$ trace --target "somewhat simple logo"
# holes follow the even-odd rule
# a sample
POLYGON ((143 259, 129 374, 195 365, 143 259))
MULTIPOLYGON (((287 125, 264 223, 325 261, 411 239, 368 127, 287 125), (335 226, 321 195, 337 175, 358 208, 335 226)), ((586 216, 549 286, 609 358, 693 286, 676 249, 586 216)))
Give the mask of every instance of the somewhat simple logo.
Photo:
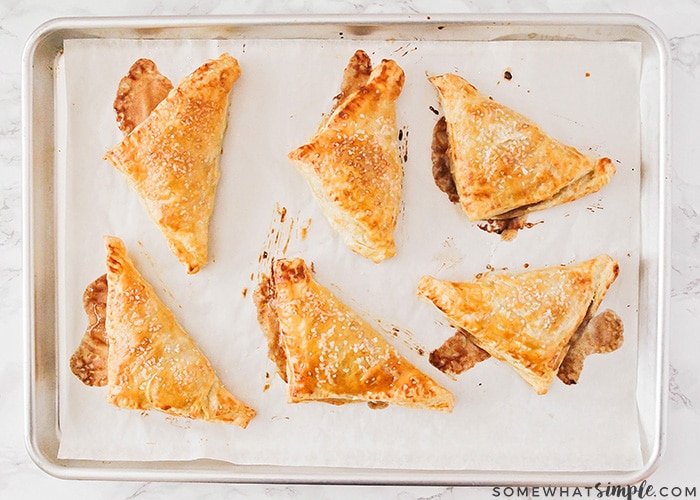
POLYGON ((675 486, 671 487, 665 486, 657 488, 645 480, 635 485, 619 485, 608 482, 607 484, 597 483, 593 486, 579 487, 557 487, 553 486, 515 487, 492 487, 492 497, 516 498, 521 497, 534 498, 543 497, 566 498, 605 498, 610 499, 617 498, 631 500, 653 498, 695 498, 697 494, 696 486, 675 486))

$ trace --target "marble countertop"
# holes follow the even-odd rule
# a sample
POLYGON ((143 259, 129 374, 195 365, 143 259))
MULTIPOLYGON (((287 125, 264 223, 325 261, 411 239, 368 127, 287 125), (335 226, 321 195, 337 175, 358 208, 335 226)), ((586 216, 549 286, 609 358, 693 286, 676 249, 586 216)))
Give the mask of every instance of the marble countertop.
MULTIPOLYGON (((700 168, 695 167, 700 153, 700 0, 659 1, 653 0, 525 0, 518 2, 507 0, 326 0, 256 0, 232 2, 217 0, 129 0, 106 3, 83 0, 5 0, 0 3, 0 52, 3 62, 0 83, 0 335, 0 498, 113 498, 117 499, 196 498, 354 498, 360 496, 367 498, 493 498, 498 492, 490 488, 395 487, 275 485, 246 485, 73 481, 59 480, 45 474, 30 460, 24 445, 24 419, 22 305, 21 54, 27 38, 36 27, 52 18, 66 16, 257 14, 296 13, 429 13, 574 12, 618 12, 642 15, 657 24, 669 39, 672 52, 672 249, 669 375, 666 451, 658 469, 647 480, 659 493, 664 486, 667 496, 700 496, 700 374, 697 363, 700 341, 696 322, 700 317, 700 168)), ((519 496, 542 496, 541 492, 529 490, 519 496)), ((589 498, 597 493, 583 489, 578 495, 589 498)), ((558 491, 559 496, 573 496, 574 492, 558 491)))

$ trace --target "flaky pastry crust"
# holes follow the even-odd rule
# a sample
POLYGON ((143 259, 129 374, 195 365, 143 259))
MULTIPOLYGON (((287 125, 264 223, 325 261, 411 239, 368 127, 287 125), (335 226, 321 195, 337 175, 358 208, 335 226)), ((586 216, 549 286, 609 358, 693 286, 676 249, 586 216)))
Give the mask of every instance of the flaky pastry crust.
POLYGON ((288 157, 306 179, 326 218, 348 247, 359 254, 376 262, 380 262, 395 255, 394 231, 399 214, 403 173, 398 147, 398 134, 394 104, 401 92, 404 81, 404 71, 392 60, 382 60, 368 75, 369 55, 357 50, 344 74, 343 86, 334 109, 321 125, 316 135, 306 144, 289 153, 288 157))
POLYGON ((288 397, 290 403, 317 401, 335 404, 362 402, 374 404, 390 404, 446 411, 451 411, 454 404, 454 396, 404 358, 373 328, 327 289, 316 282, 303 259, 281 260, 274 261, 272 279, 274 291, 270 304, 276 314, 286 362, 286 379, 288 383, 288 397))
POLYGON ((540 394, 546 393, 569 348, 569 341, 584 321, 588 321, 595 313, 607 291, 619 273, 618 263, 607 255, 603 255, 575 265, 553 267, 516 274, 490 273, 470 282, 455 282, 443 281, 430 276, 423 276, 419 282, 417 293, 437 307, 453 325, 469 333, 471 341, 494 357, 508 364, 540 394))
POLYGON ((616 170, 610 159, 589 157, 549 136, 531 120, 479 93, 475 87, 458 75, 447 74, 429 78, 437 91, 447 124, 450 168, 462 208, 471 221, 515 217, 572 201, 600 190, 611 178, 616 170))
POLYGON ((187 267, 188 273, 196 273, 208 261, 208 228, 214 205, 216 189, 220 175, 219 164, 227 121, 229 94, 240 73, 238 62, 226 53, 217 59, 208 61, 182 80, 155 109, 114 148, 106 153, 105 158, 127 177, 140 196, 149 214, 164 234, 172 251, 187 267))
POLYGON ((155 409, 172 415, 215 422, 233 423, 245 428, 255 415, 255 411, 234 397, 224 386, 203 354, 177 322, 172 312, 160 300, 151 286, 137 271, 127 253, 123 243, 119 238, 107 236, 105 240, 108 284, 106 330, 109 344, 108 363, 108 401, 120 408, 147 410, 155 409))

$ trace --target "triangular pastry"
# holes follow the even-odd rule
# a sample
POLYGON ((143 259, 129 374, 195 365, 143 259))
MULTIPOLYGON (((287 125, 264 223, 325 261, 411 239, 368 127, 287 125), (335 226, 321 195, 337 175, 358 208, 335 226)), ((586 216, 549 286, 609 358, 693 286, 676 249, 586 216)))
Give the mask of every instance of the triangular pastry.
POLYGON ((404 81, 404 71, 392 60, 383 60, 372 70, 368 54, 357 50, 347 67, 336 107, 322 123, 316 135, 306 144, 289 153, 288 157, 306 179, 326 218, 348 247, 359 254, 378 263, 395 255, 394 231, 399 214, 403 172, 398 147, 398 132, 395 113, 395 102, 401 92, 404 81))
POLYGON ((449 165, 462 209, 472 221, 513 218, 575 200, 599 190, 611 179, 616 169, 609 158, 598 159, 587 156, 549 136, 533 121, 481 94, 468 82, 454 73, 429 78, 437 90, 447 126, 448 144, 447 154, 449 165))
POLYGON ((619 273, 618 263, 606 254, 575 265, 554 267, 514 274, 488 273, 471 282, 450 282, 423 275, 418 285, 418 295, 427 299, 443 312, 451 324, 468 332, 470 340, 494 357, 507 363, 540 394, 545 394, 569 348, 569 341, 583 323, 587 323, 594 315, 608 289, 619 273))
POLYGON ((214 205, 216 188, 220 175, 219 165, 224 134, 227 124, 229 93, 240 72, 237 61, 226 53, 217 59, 208 61, 182 80, 155 109, 114 148, 106 153, 105 158, 126 175, 142 199, 149 214, 163 232, 172 251, 187 267, 189 273, 196 273, 208 261, 208 228, 214 205))
POLYGON ((316 282, 303 259, 281 260, 274 261, 270 283, 260 287, 266 291, 256 297, 258 308, 266 307, 268 320, 260 323, 268 335, 277 333, 282 351, 270 354, 284 357, 278 365, 286 367, 285 377, 288 384, 288 399, 290 403, 317 401, 335 404, 366 402, 372 406, 391 404, 446 411, 451 411, 454 404, 454 396, 404 358, 371 326, 327 289, 316 282), (268 321, 271 315, 275 317, 275 321, 268 321))
POLYGON ((121 408, 145 410, 156 409, 172 415, 217 422, 233 423, 244 428, 255 415, 254 410, 238 400, 228 392, 201 351, 177 322, 172 312, 162 303, 151 286, 137 271, 127 254, 123 242, 115 237, 106 237, 108 294, 107 299, 106 331, 109 344, 108 363, 108 401, 121 408))

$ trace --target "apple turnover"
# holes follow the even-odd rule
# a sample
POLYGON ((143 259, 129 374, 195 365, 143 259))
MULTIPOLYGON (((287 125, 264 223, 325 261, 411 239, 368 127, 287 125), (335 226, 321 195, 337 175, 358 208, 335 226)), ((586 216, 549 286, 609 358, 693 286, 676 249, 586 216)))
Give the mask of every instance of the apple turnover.
POLYGON ((593 318, 607 291, 619 273, 618 262, 605 254, 575 265, 553 267, 514 274, 488 273, 471 282, 454 282, 444 281, 424 275, 418 285, 418 295, 428 300, 444 314, 452 325, 467 332, 469 340, 495 358, 508 364, 539 394, 546 393, 569 349, 572 337, 593 318))
MULTIPOLYGON (((610 159, 589 157, 549 136, 537 124, 518 113, 482 94, 471 84, 453 73, 429 78, 437 91, 446 123, 439 121, 436 127, 437 133, 446 127, 447 142, 441 150, 446 156, 445 160, 433 158, 434 170, 442 171, 446 161, 454 186, 440 177, 440 187, 458 202, 471 221, 518 218, 534 211, 548 208, 572 201, 598 191, 609 182, 616 170, 610 159)), ((441 144, 442 140, 434 140, 433 151, 441 144)))
MULTIPOLYGON (((208 261, 208 239, 209 223, 214 207, 216 189, 220 175, 220 162, 224 133, 227 125, 229 94, 240 73, 238 62, 227 53, 217 59, 208 61, 182 80, 150 113, 145 120, 133 128, 115 148, 107 152, 105 156, 118 170, 125 174, 142 199, 149 214, 164 234, 170 248, 179 260, 185 264, 189 273, 197 273, 208 261)), ((128 130, 130 125, 122 120, 119 125, 128 130)), ((125 106, 122 112, 131 109, 125 106)), ((146 65, 149 72, 154 70, 146 65)))
POLYGON ((398 132, 395 113, 395 102, 403 89, 404 73, 394 60, 382 60, 373 70, 369 56, 359 49, 352 57, 345 71, 341 90, 335 107, 321 124, 317 133, 308 143, 290 152, 288 157, 307 181, 328 222, 351 250, 375 262, 380 262, 395 255, 394 233, 400 208, 403 172, 398 147, 398 132))
POLYGON ((280 374, 288 385, 288 399, 290 403, 317 401, 335 404, 366 402, 374 408, 390 404, 451 412, 454 404, 454 396, 400 355, 381 335, 330 291, 316 282, 303 259, 280 259, 273 263, 272 276, 262 282, 255 295, 261 327, 268 337, 271 358, 277 363, 280 374))
POLYGON ((179 324, 171 311, 158 297, 152 287, 135 268, 122 241, 115 237, 105 237, 107 256, 107 298, 105 327, 108 342, 107 379, 108 401, 121 409, 158 410, 172 415, 215 422, 232 423, 245 428, 255 415, 254 410, 234 397, 224 386, 203 354, 179 324))

